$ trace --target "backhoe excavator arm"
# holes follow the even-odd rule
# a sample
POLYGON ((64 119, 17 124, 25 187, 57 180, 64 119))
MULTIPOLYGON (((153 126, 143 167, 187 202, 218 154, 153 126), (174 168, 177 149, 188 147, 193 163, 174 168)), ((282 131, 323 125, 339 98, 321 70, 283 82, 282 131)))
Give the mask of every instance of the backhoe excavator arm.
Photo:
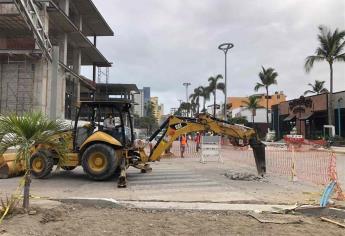
POLYGON ((170 116, 150 138, 150 143, 159 133, 164 132, 152 150, 149 156, 146 156, 143 151, 141 153, 142 161, 155 161, 159 160, 162 153, 181 135, 193 132, 211 131, 220 135, 225 135, 238 140, 244 140, 243 145, 249 145, 252 147, 257 169, 259 175, 264 175, 266 171, 265 158, 265 145, 260 142, 254 129, 245 126, 232 124, 222 120, 217 119, 206 114, 200 114, 195 118, 191 118, 174 116, 170 116))

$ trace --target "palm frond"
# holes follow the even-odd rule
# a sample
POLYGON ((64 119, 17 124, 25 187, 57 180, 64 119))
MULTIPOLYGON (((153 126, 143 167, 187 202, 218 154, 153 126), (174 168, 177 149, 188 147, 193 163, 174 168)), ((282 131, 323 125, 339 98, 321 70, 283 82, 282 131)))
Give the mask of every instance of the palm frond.
POLYGON ((225 83, 218 83, 216 89, 222 91, 225 95, 225 83))
POLYGON ((255 91, 258 91, 260 88, 265 87, 264 84, 259 83, 258 82, 254 88, 255 91))
POLYGON ((345 53, 341 54, 335 57, 334 60, 335 61, 341 62, 345 62, 345 53))
POLYGON ((312 90, 306 90, 304 93, 304 95, 306 95, 310 93, 316 93, 312 90))
POLYGON ((306 72, 311 72, 309 71, 313 68, 314 62, 316 62, 326 60, 326 58, 322 56, 317 56, 311 55, 313 56, 308 56, 305 61, 305 65, 304 65, 306 72))

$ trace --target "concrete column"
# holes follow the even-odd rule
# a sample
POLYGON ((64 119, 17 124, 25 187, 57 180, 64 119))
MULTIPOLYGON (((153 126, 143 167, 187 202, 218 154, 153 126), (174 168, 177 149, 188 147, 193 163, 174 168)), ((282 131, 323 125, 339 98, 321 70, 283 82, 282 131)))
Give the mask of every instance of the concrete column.
POLYGON ((57 46, 53 46, 52 61, 51 67, 51 71, 50 78, 51 78, 50 83, 50 108, 49 117, 52 119, 56 119, 57 117, 57 98, 58 92, 57 94, 58 86, 58 79, 60 79, 59 76, 58 72, 59 62, 59 47, 57 46))
POLYGON ((58 39, 59 43, 59 60, 65 65, 67 65, 68 47, 68 37, 67 33, 64 33, 60 35, 58 39))
POLYGON ((56 90, 57 92, 56 102, 57 106, 56 113, 57 114, 56 117, 58 119, 63 119, 65 118, 64 113, 65 115, 65 108, 64 110, 65 104, 65 90, 66 78, 66 74, 65 69, 60 66, 59 65, 59 70, 56 90))
POLYGON ((78 75, 80 74, 81 64, 81 49, 79 48, 74 48, 73 51, 73 68, 74 72, 78 74, 78 75))
POLYGON ((49 93, 48 80, 50 70, 50 66, 48 66, 48 62, 43 58, 42 59, 36 62, 35 64, 34 81, 33 102, 33 110, 37 111, 41 111, 42 113, 47 114, 47 109, 48 99, 47 97, 49 93))
POLYGON ((59 6, 65 14, 69 16, 69 5, 70 1, 68 0, 60 0, 59 2, 59 6))

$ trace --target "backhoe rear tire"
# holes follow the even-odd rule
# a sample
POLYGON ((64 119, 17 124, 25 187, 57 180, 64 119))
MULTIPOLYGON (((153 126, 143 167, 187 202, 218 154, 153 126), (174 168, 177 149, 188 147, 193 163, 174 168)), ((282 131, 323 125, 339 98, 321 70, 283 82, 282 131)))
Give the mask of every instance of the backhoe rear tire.
POLYGON ((119 157, 117 156, 114 148, 108 145, 100 143, 98 143, 90 146, 86 149, 82 156, 82 163, 81 163, 85 173, 93 180, 105 180, 109 178, 114 175, 116 171, 119 164, 119 157))
POLYGON ((54 164, 54 160, 50 154, 49 156, 49 152, 42 151, 38 151, 32 155, 30 159, 30 163, 31 173, 34 178, 43 179, 41 178, 46 178, 51 172, 53 168, 54 164))

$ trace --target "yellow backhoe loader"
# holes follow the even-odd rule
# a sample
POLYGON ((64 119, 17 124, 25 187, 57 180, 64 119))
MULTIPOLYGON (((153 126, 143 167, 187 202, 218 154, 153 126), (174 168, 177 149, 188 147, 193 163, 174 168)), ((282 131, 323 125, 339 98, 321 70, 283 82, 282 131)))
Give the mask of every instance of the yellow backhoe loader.
MULTIPOLYGON (((118 187, 126 187, 126 170, 131 166, 145 172, 151 171, 149 164, 150 162, 159 161, 165 150, 181 135, 193 132, 210 131, 216 134, 227 136, 232 139, 234 145, 250 145, 253 151, 258 173, 260 175, 264 175, 266 171, 265 167, 265 145, 260 142, 254 129, 241 125, 231 124, 227 122, 213 117, 207 114, 200 114, 193 118, 173 116, 170 116, 149 139, 148 142, 152 142, 156 138, 158 134, 162 134, 148 156, 144 150, 147 144, 139 146, 134 145, 134 136, 130 100, 122 100, 102 101, 91 101, 81 102, 76 114, 74 128, 65 132, 61 137, 71 136, 73 141, 69 146, 69 152, 62 165, 61 168, 65 170, 72 170, 78 166, 82 166, 85 173, 91 178, 95 180, 104 180, 114 176, 118 176, 118 187), (104 127, 103 121, 111 113, 113 125, 112 128, 104 127)), ((37 178, 45 178, 50 174, 53 168, 58 162, 54 149, 47 147, 37 147, 33 152, 30 161, 32 175, 37 178)), ((0 178, 6 178, 17 175, 23 172, 24 168, 20 163, 14 163, 15 153, 0 156, 0 178)))

